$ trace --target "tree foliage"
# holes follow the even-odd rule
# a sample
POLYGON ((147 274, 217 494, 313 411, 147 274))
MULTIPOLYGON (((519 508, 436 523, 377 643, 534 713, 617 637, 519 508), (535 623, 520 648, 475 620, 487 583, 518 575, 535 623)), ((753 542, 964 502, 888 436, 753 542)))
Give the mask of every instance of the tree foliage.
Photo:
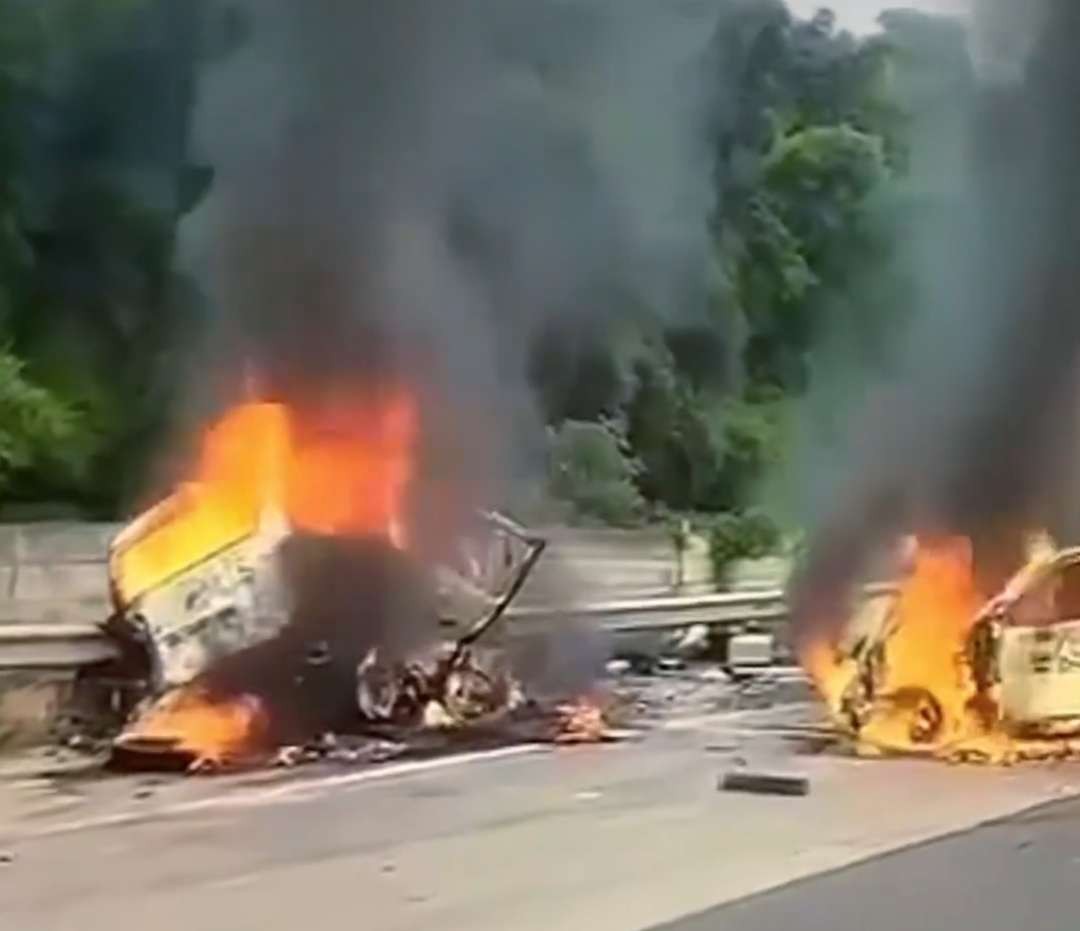
POLYGON ((714 517, 707 525, 710 557, 716 579, 722 579, 733 563, 740 560, 759 559, 770 555, 778 549, 782 540, 780 532, 775 522, 768 515, 753 509, 745 511, 727 512, 714 517))
MULTIPOLYGON (((875 365, 884 365, 911 303, 911 284, 895 259, 906 218, 941 201, 911 185, 912 139, 921 119, 947 121, 940 101, 964 94, 971 80, 961 29, 949 21, 908 12, 887 14, 882 34, 863 39, 844 32, 826 9, 805 21, 792 16, 781 0, 724 0, 707 61, 716 101, 711 120, 714 200, 709 229, 712 245, 708 301, 697 318, 676 324, 667 308, 624 306, 584 333, 551 328, 534 345, 530 374, 551 431, 551 490, 594 518, 625 524, 662 510, 747 514, 762 476, 782 458, 787 444, 787 410, 821 376, 824 335, 839 332, 875 365)), ((0 485, 8 498, 63 497, 114 509, 150 452, 176 385, 183 324, 200 306, 173 267, 176 224, 204 190, 208 176, 184 159, 194 72, 207 37, 199 29, 201 0, 6 0, 0 4, 0 347, 0 485)), ((731 520, 724 531, 729 542, 748 521, 731 520)), ((750 523, 755 541, 766 537, 756 516, 750 523)))
POLYGON ((140 471, 168 404, 183 286, 173 270, 173 241, 189 170, 183 161, 187 108, 181 64, 190 58, 183 30, 163 31, 184 23, 181 6, 171 0, 8 0, 0 6, 0 343, 10 348, 7 386, 24 414, 0 419, 0 446, 19 452, 7 459, 6 499, 64 498, 111 511, 140 471), (79 432, 79 456, 49 454, 74 431, 79 432), (41 406, 40 417, 27 414, 34 403, 41 406), (27 442, 35 429, 41 432, 40 442, 27 442))
POLYGON ((49 472, 59 472, 70 475, 81 475, 85 472, 93 446, 92 434, 76 409, 47 389, 31 381, 27 376, 22 363, 9 352, 0 349, 0 478, 0 493, 7 491, 13 475, 32 467, 49 472))
POLYGON ((948 20, 914 13, 888 14, 882 33, 861 39, 839 29, 828 9, 807 20, 794 19, 779 0, 731 0, 718 25, 712 48, 719 103, 715 121, 715 207, 711 227, 715 251, 710 334, 696 333, 689 343, 698 350, 691 356, 679 351, 678 332, 645 332, 632 355, 628 374, 601 413, 625 419, 630 450, 642 467, 635 480, 647 500, 660 508, 732 514, 716 538, 727 555, 743 536, 766 541, 765 518, 747 510, 764 475, 782 459, 787 444, 786 411, 812 384, 824 345, 842 332, 848 352, 884 367, 912 305, 912 284, 897 257, 909 217, 931 208, 936 199, 913 190, 909 180, 914 130, 944 99, 955 101, 970 76, 960 28, 948 20), (720 378, 702 376, 710 367, 720 378), (733 349, 731 333, 742 335, 733 349))
POLYGON ((574 505, 579 514, 615 526, 631 526, 643 517, 645 508, 643 499, 634 482, 639 468, 629 455, 625 441, 613 424, 566 420, 552 435, 551 450, 552 489, 558 497, 574 505))

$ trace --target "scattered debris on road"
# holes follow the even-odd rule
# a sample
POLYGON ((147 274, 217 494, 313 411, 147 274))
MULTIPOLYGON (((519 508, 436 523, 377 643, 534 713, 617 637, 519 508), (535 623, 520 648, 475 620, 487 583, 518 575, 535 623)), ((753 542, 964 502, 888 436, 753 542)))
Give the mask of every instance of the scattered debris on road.
POLYGON ((285 746, 278 749, 272 760, 272 765, 284 768, 290 768, 304 764, 325 761, 351 765, 384 763, 404 755, 408 750, 408 745, 404 742, 353 735, 339 735, 327 733, 306 744, 285 746))

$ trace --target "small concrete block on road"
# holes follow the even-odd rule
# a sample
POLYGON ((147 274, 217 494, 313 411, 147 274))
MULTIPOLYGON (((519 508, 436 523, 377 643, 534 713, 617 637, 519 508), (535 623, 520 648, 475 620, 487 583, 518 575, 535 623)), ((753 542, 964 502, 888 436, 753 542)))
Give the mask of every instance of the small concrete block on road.
POLYGON ((810 786, 809 779, 804 775, 746 770, 733 770, 721 776, 719 787, 721 791, 769 795, 792 796, 805 796, 809 794, 810 786))

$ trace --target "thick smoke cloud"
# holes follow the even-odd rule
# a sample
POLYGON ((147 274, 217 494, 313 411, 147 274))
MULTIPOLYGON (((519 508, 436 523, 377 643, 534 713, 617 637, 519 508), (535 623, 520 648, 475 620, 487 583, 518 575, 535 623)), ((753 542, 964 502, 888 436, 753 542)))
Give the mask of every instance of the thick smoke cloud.
POLYGON ((218 322, 209 345, 222 357, 208 368, 233 373, 245 359, 274 392, 295 396, 333 387, 337 382, 405 378, 422 393, 430 459, 443 484, 473 478, 491 495, 540 433, 525 378, 529 350, 539 329, 553 321, 595 321, 634 302, 675 314, 699 314, 704 304, 707 212, 712 209, 703 58, 717 3, 608 0, 250 0, 236 6, 247 35, 241 47, 206 72, 200 95, 196 142, 216 173, 210 197, 183 232, 187 256, 210 292, 218 322))
POLYGON ((1036 45, 1048 22, 1052 0, 1033 0, 1019 4, 1011 0, 976 0, 972 19, 971 40, 972 59, 982 79, 989 84, 1017 83, 1023 80, 1024 74, 1036 45))
MULTIPOLYGON (((709 211, 713 208, 708 51, 721 0, 245 0, 222 7, 209 32, 233 49, 208 65, 200 83, 194 149, 214 171, 209 196, 182 229, 183 259, 206 290, 213 311, 205 364, 210 405, 232 403, 244 390, 302 405, 405 383, 419 401, 422 447, 408 535, 410 557, 444 557, 476 506, 500 506, 512 481, 536 467, 544 431, 527 377, 533 346, 555 326, 570 342, 632 306, 686 321, 705 311, 709 211)), ((401 658, 431 638, 430 612, 396 596, 402 584, 418 598, 428 580, 395 574, 397 555, 339 541, 309 543, 295 613, 297 637, 328 641, 344 682, 367 646, 377 642, 385 658, 401 658)), ((580 636, 564 636, 534 648, 522 673, 549 678, 554 666, 573 677, 591 677, 595 658, 580 636)), ((244 682, 253 666, 269 677, 262 692, 286 695, 295 676, 285 659, 294 642, 285 636, 225 672, 244 682)))
POLYGON ((810 636, 818 623, 834 623, 843 616, 842 598, 876 551, 899 531, 966 533, 973 536, 986 587, 993 586, 1018 558, 1022 531, 1044 525, 1066 538, 1080 532, 1076 519, 1077 422, 1080 325, 1076 256, 1080 254, 1080 110, 1080 6, 1068 0, 1021 5, 987 0, 978 10, 972 52, 980 84, 969 119, 969 189, 955 227, 922 231, 942 253, 923 267, 921 324, 912 339, 906 377, 877 396, 851 430, 857 437, 816 534, 806 566, 794 585, 793 598, 800 634, 810 636))

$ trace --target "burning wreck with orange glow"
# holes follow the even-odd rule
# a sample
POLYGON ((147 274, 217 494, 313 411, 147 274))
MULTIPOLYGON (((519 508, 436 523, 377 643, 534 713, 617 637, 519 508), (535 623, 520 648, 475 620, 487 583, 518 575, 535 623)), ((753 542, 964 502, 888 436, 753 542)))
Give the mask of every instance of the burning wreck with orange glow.
MULTIPOLYGON (((125 726, 114 745, 114 760, 155 766, 169 758, 190 769, 268 760, 277 751, 335 732, 455 729, 504 717, 526 704, 522 690, 491 633, 544 549, 545 542, 498 513, 481 513, 439 561, 415 551, 411 540, 410 499, 419 431, 418 406, 407 392, 387 392, 304 410, 282 403, 246 402, 230 409, 204 433, 193 479, 136 519, 113 542, 109 569, 115 610, 105 629, 123 645, 129 674, 139 686, 125 726)), ((556 733, 572 732, 576 741, 603 737, 599 710, 569 716, 558 707, 551 711, 556 733)))
POLYGON ((1042 534, 1030 540, 1027 563, 996 596, 986 599, 977 589, 970 541, 963 538, 909 539, 907 576, 891 590, 868 596, 838 639, 813 638, 803 643, 800 657, 834 721, 854 740, 857 751, 867 755, 920 754, 960 762, 1004 763, 1071 756, 1080 751, 1080 548, 1058 549, 1042 534))

